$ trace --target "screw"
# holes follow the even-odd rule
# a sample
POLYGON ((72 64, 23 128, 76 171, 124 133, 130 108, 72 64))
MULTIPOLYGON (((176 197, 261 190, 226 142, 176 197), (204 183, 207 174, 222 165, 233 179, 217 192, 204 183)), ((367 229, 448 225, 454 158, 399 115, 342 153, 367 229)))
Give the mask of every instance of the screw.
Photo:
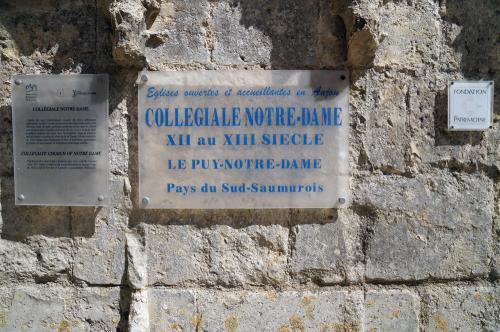
POLYGON ((146 206, 150 203, 150 198, 148 197, 144 197, 142 200, 143 205, 146 206))
POLYGON ((450 126, 450 129, 454 129, 454 126, 450 126))
POLYGON ((25 199, 25 196, 23 194, 19 194, 17 198, 19 198, 17 199, 21 201, 25 199))
POLYGON ((453 85, 454 83, 455 82, 450 82, 450 85, 453 85))
POLYGON ((341 75, 340 78, 341 80, 345 80, 346 78, 346 76, 345 75, 341 75))
POLYGON ((148 76, 144 74, 141 76, 141 81, 146 82, 148 81, 148 76))
POLYGON ((493 82, 489 82, 489 85, 493 85, 493 82))
POLYGON ((22 84, 22 80, 18 79, 15 79, 14 82, 16 85, 21 85, 22 84))
POLYGON ((489 126, 490 129, 493 129, 493 126, 489 126))
POLYGON ((340 197, 338 200, 339 203, 341 204, 345 204, 346 203, 346 199, 344 197, 340 197))
POLYGON ((100 202, 104 201, 105 197, 103 195, 99 195, 98 197, 98 201, 102 201, 100 202))

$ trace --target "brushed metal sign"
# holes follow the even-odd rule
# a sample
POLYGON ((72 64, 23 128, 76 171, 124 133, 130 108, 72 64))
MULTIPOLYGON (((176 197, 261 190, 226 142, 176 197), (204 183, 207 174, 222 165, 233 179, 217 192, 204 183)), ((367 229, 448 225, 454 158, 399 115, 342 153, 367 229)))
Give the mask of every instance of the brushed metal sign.
POLYGON ((12 87, 12 97, 15 189, 17 205, 101 206, 109 204, 108 181, 108 75, 18 75, 13 78, 12 87))

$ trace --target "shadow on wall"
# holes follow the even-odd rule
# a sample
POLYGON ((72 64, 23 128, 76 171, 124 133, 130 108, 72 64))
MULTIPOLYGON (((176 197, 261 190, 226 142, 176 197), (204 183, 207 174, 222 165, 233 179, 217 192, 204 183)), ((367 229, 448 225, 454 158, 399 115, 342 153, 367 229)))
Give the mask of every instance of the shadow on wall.
POLYGON ((232 11, 227 16, 234 16, 236 11, 242 14, 239 23, 247 29, 252 28, 260 31, 271 40, 272 47, 270 59, 272 69, 359 69, 363 70, 372 66, 375 52, 377 46, 374 37, 368 29, 363 18, 355 15, 349 6, 350 0, 262 0, 248 1, 234 0, 229 2, 232 11))
POLYGON ((0 190, 1 212, 2 222, 1 237, 5 239, 21 241, 32 235, 44 235, 50 237, 72 237, 77 236, 90 237, 94 234, 95 228, 95 213, 94 208, 80 207, 59 207, 15 206, 15 198, 13 173, 12 132, 11 107, 1 107, 0 110, 2 117, 0 124, 0 173, 1 177, 0 190))
MULTIPOLYGON (((477 1, 473 0, 459 1, 446 1, 442 0, 440 12, 444 20, 453 25, 460 26, 460 33, 455 37, 451 34, 449 38, 451 46, 461 55, 460 69, 466 80, 495 80, 495 105, 494 109, 498 119, 500 100, 499 96, 500 90, 500 40, 498 32, 500 28, 500 7, 497 0, 491 0, 477 1)), ((435 145, 480 145, 485 132, 447 132, 447 114, 448 110, 447 99, 447 88, 436 95, 434 112, 435 126, 435 145)))
POLYGON ((56 0, 30 0, 16 1, 0 0, 0 48, 6 49, 10 48, 10 55, 14 58, 26 56, 20 60, 24 69, 32 72, 37 71, 48 72, 56 74, 66 71, 75 71, 87 73, 94 72, 104 50, 96 47, 105 34, 97 35, 96 31, 97 17, 96 13, 97 9, 94 1, 86 1, 78 3, 56 0))
POLYGON ((1 237, 5 239, 16 240, 22 241, 29 236, 36 235, 44 235, 50 237, 69 237, 80 236, 89 237, 93 235, 95 230, 95 225, 94 221, 95 213, 93 208, 79 207, 75 208, 59 207, 16 206, 14 199, 15 195, 14 190, 13 167, 11 107, 1 107, 0 110, 2 117, 0 124, 0 173, 1 177, 0 190, 1 212, 2 222, 1 237))
MULTIPOLYGON (((104 19, 101 17, 94 1, 86 1, 77 3, 58 0, 30 0, 16 1, 0 0, 0 59, 2 67, 2 74, 7 76, 20 72, 27 73, 40 72, 54 74, 65 72, 73 72, 94 73, 108 64, 107 59, 111 59, 110 50, 103 46, 107 38, 106 33, 97 34, 97 29, 106 30, 104 19)), ((1 206, 2 223, 1 238, 13 240, 22 240, 31 235, 44 235, 50 237, 91 237, 95 231, 95 218, 97 211, 92 207, 53 207, 15 206, 14 197, 11 106, 1 106, 0 111, 0 146, 1 206)), ((10 76, 4 78, 10 81, 10 76)))
POLYGON ((246 28, 253 28, 260 31, 271 40, 272 48, 270 56, 271 65, 273 69, 305 69, 340 68, 344 67, 347 60, 347 28, 342 15, 347 16, 347 7, 343 1, 319 0, 257 0, 253 1, 235 1, 230 4, 231 10, 241 12, 240 24, 246 28))
MULTIPOLYGON (((362 71, 371 66, 376 46, 373 36, 365 26, 366 22, 360 18, 356 18, 344 0, 257 0, 249 1, 232 0, 216 3, 219 13, 217 17, 218 31, 224 32, 217 36, 216 46, 218 54, 246 63, 260 64, 264 68, 267 64, 257 62, 262 57, 258 54, 265 45, 259 45, 258 41, 246 40, 247 32, 232 28, 234 17, 240 17, 238 24, 248 30, 253 29, 259 31, 271 40, 270 61, 270 69, 340 69, 355 68, 362 71)), ((307 223, 335 223, 338 219, 338 211, 334 209, 291 209, 241 210, 144 210, 135 208, 128 223, 132 227, 141 223, 192 225, 200 227, 209 227, 215 224, 229 225, 236 228, 245 227, 249 225, 261 225, 276 224, 288 226, 307 223)), ((138 202, 138 179, 135 175, 138 168, 138 159, 134 157, 130 160, 129 172, 133 190, 132 197, 134 203, 138 202)), ((137 128, 129 128, 129 147, 131 156, 137 156, 137 128)), ((317 79, 312 77, 310 85, 315 87, 317 79)), ((134 113, 132 123, 136 123, 137 119, 134 113)))

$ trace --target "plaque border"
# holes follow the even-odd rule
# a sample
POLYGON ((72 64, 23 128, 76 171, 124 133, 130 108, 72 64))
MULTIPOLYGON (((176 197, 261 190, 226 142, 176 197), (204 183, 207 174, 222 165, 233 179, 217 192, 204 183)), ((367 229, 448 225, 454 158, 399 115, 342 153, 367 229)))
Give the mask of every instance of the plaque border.
POLYGON ((110 151, 109 136, 109 82, 110 82, 108 73, 93 74, 87 73, 85 74, 19 74, 11 76, 11 108, 12 130, 12 137, 14 182, 14 197, 16 206, 55 206, 78 207, 109 207, 111 204, 110 189, 110 162, 109 155, 110 151), (106 165, 105 163, 106 181, 105 192, 103 193, 104 199, 99 201, 99 196, 95 198, 95 202, 86 204, 57 203, 31 203, 23 202, 19 197, 17 182, 15 160, 16 162, 16 148, 14 131, 15 125, 15 121, 13 99, 14 89, 17 80, 24 80, 35 76, 42 79, 45 78, 62 77, 60 76, 69 77, 94 77, 104 79, 105 83, 105 96, 106 102, 103 106, 105 112, 104 116, 106 124, 105 129, 104 145, 106 148, 106 165))
POLYGON ((447 94, 448 92, 447 105, 448 109, 447 116, 447 131, 474 131, 476 132, 485 131, 492 128, 492 122, 494 114, 494 80, 450 80, 447 84, 447 94), (489 122, 487 128, 456 128, 451 125, 450 115, 451 113, 451 88, 454 83, 487 83, 489 84, 488 88, 491 90, 490 111, 489 122))

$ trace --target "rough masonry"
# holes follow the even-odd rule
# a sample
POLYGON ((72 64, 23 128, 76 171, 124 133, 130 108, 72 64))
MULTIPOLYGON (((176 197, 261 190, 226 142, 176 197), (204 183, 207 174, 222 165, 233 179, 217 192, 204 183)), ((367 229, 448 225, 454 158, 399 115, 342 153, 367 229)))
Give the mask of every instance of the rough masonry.
POLYGON ((0 0, 0 331, 266 331, 287 332, 310 331, 500 331, 500 139, 499 92, 496 88, 494 128, 483 132, 447 132, 446 127, 447 104, 446 83, 451 79, 500 80, 499 8, 496 0, 357 0, 0 0), (350 160, 354 201, 350 208, 339 210, 141 210, 137 198, 137 72, 144 68, 149 70, 226 69, 348 69, 351 74, 351 119, 350 160), (113 204, 107 208, 14 206, 10 81, 13 74, 29 74, 110 73, 110 180, 113 204))

